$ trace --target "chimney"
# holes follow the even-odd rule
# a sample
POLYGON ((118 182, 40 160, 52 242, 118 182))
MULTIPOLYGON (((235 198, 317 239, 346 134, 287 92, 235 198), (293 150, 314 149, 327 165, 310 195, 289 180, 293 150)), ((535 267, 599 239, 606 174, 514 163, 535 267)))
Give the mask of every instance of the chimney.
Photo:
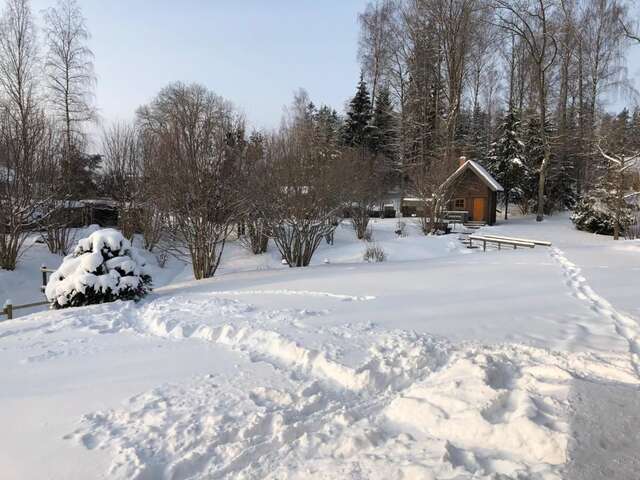
POLYGON ((459 159, 459 165, 460 167, 464 165, 467 162, 467 158, 465 156, 461 156, 459 159))

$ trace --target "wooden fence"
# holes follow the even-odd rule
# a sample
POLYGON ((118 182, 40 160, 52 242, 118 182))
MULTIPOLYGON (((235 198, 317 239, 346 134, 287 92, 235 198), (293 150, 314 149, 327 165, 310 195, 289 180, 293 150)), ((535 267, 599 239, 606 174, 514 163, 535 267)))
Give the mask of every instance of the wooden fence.
MULTIPOLYGON (((1 316, 5 316, 8 321, 14 318, 14 311, 16 310, 36 307, 41 306, 47 305, 50 303, 47 301, 34 302, 28 304, 14 305, 10 299, 8 299, 0 311, 0 321, 2 320, 1 316)), ((41 291, 44 294, 48 279, 48 274, 53 272, 56 270, 49 269, 43 264, 40 269, 41 275, 42 280, 41 291)))

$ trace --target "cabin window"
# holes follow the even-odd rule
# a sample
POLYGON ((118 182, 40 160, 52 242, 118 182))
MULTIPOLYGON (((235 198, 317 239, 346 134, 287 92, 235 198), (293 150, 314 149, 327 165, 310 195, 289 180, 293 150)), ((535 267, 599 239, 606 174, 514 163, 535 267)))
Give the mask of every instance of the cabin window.
POLYGON ((454 200, 454 208, 459 209, 464 209, 465 207, 465 199, 463 198, 459 198, 454 200))

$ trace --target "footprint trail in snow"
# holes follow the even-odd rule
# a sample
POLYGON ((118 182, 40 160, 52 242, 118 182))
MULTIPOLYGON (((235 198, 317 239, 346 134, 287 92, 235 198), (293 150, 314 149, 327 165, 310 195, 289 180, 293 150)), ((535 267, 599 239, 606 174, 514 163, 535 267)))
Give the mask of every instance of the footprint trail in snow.
POLYGON ((599 295, 591 288, 586 279, 582 274, 580 268, 569 260, 562 251, 555 247, 551 249, 551 255, 556 262, 562 267, 568 285, 571 289, 575 297, 588 303, 593 311, 600 315, 611 320, 615 329, 616 333, 622 337, 628 342, 631 361, 639 378, 640 376, 640 325, 635 319, 628 315, 619 311, 606 299, 599 295))

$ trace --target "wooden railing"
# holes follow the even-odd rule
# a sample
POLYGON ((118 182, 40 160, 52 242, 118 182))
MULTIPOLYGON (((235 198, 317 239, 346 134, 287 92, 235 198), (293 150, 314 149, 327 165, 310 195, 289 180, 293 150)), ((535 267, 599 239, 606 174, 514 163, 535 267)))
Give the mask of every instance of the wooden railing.
MULTIPOLYGON (((0 312, 0 316, 5 316, 8 321, 14 318, 14 311, 17 310, 42 306, 50 304, 48 301, 43 301, 26 304, 14 305, 10 299, 7 299, 4 304, 0 312)), ((41 291, 43 295, 48 281, 48 274, 53 272, 56 270, 48 269, 45 265, 41 265, 40 271, 42 276, 42 280, 41 291)), ((0 317, 0 322, 2 320, 0 317)))

